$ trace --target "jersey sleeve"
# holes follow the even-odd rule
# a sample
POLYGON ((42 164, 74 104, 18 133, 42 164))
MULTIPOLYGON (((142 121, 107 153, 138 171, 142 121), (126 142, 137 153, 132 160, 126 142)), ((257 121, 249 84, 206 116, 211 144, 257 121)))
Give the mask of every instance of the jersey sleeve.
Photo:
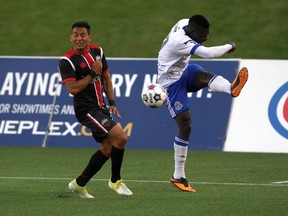
POLYGON ((102 73, 108 73, 109 71, 108 63, 107 62, 104 54, 103 52, 102 59, 102 73))
POLYGON ((214 58, 222 56, 223 54, 227 52, 231 49, 233 48, 231 44, 227 44, 223 45, 210 47, 206 47, 202 46, 195 50, 195 55, 205 58, 214 58))
POLYGON ((187 37, 183 39, 185 40, 181 39, 176 39, 174 43, 174 48, 175 52, 176 52, 181 55, 193 55, 195 51, 201 44, 198 43, 191 39, 187 37))
POLYGON ((62 79, 62 83, 65 84, 65 82, 70 81, 76 80, 76 76, 75 71, 73 68, 72 62, 71 64, 70 61, 64 57, 62 58, 61 58, 59 62, 59 66, 60 74, 62 79))

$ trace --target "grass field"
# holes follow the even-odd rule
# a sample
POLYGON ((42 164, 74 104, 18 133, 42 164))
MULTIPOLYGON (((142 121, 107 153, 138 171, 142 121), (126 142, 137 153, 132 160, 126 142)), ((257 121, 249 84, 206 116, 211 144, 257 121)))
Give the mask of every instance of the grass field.
MULTIPOLYGON (((172 188, 169 183, 173 170, 173 151, 164 150, 126 150, 122 177, 134 193, 133 197, 120 197, 108 188, 107 183, 110 176, 110 160, 88 185, 96 199, 88 200, 79 198, 68 190, 67 184, 81 172, 95 149, 8 147, 0 146, 0 216, 88 216, 92 215, 101 216, 115 215, 120 216, 178 216, 182 215, 209 216, 283 216, 288 214, 288 154, 229 153, 211 151, 199 152, 190 151, 186 167, 187 178, 198 193, 185 193, 172 188)), ((234 40, 238 46, 235 53, 223 56, 223 58, 288 59, 288 12, 287 0, 264 0, 260 1, 242 0, 210 0, 204 1, 188 0, 132 0, 107 0, 103 1, 93 0, 72 1, 62 0, 53 1, 39 0, 25 0, 8 1, 0 0, 0 29, 0 55, 33 56, 62 56, 71 46, 69 39, 70 28, 72 23, 79 20, 88 20, 92 26, 93 42, 102 46, 107 57, 139 57, 156 58, 161 43, 171 27, 177 20, 198 13, 204 14, 210 21, 212 27, 207 46, 218 45, 234 40)))
POLYGON ((131 197, 121 197, 107 187, 107 180, 110 176, 110 160, 88 185, 96 199, 82 199, 67 189, 68 182, 77 176, 83 168, 95 149, 44 148, 16 147, 0 147, 0 164, 1 168, 0 181, 0 215, 20 215, 34 216, 43 215, 59 215, 63 216, 84 215, 103 215, 107 216, 114 215, 135 215, 139 216, 146 215, 199 215, 203 216, 210 215, 239 215, 252 216, 274 215, 281 216, 287 215, 288 209, 288 158, 286 154, 227 153, 210 151, 202 152, 189 152, 189 157, 187 163, 186 173, 193 187, 197 189, 197 193, 189 193, 181 192, 171 187, 169 182, 173 169, 173 152, 168 150, 126 150, 122 172, 122 176, 129 187, 135 194, 131 197))
POLYGON ((95 0, 70 1, 64 0, 51 1, 41 0, 22 0, 12 1, 0 0, 0 12, 1 26, 0 41, 0 55, 37 56, 61 56, 71 47, 69 36, 72 23, 79 20, 88 20, 91 24, 94 37, 93 42, 102 46, 108 57, 141 57, 156 58, 161 44, 171 27, 180 19, 192 16, 194 14, 203 14, 210 20, 211 28, 209 39, 205 44, 209 46, 222 44, 232 40, 236 42, 237 46, 236 52, 223 56, 223 58, 231 58, 282 59, 288 59, 288 45, 287 41, 288 35, 288 5, 286 0, 262 0, 261 4, 254 0, 210 0, 204 1, 188 0, 135 0, 131 1, 123 0, 107 0, 103 1, 95 0))

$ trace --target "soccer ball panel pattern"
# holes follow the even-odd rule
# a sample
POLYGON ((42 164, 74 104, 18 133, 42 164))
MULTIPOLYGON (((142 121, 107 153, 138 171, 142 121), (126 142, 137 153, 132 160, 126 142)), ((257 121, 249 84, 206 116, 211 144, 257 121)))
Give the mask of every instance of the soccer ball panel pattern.
POLYGON ((158 108, 162 106, 165 102, 167 98, 167 95, 165 90, 161 85, 157 84, 150 84, 146 87, 148 88, 143 92, 142 96, 142 100, 145 105, 151 108, 158 108))

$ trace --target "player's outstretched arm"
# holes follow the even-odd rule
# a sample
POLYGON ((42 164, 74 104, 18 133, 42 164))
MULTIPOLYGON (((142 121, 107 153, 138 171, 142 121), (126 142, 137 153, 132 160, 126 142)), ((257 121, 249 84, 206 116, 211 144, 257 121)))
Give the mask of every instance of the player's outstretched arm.
POLYGON ((224 45, 216 46, 209 47, 201 46, 200 46, 195 50, 194 54, 200 57, 205 58, 216 58, 222 56, 223 54, 233 52, 236 48, 236 46, 234 42, 230 42, 224 45))
POLYGON ((104 73, 102 74, 104 85, 104 90, 107 98, 109 102, 110 108, 109 106, 109 111, 114 114, 118 117, 121 118, 121 116, 116 106, 113 88, 113 86, 109 73, 104 73))

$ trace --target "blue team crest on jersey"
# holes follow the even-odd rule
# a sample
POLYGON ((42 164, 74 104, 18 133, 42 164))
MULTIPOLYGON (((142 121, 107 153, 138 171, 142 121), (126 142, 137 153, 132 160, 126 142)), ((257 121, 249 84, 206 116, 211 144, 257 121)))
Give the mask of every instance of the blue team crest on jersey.
POLYGON ((287 139, 288 139, 288 82, 287 82, 281 86, 275 93, 272 97, 268 108, 268 114, 270 122, 276 131, 281 135, 287 139))
POLYGON ((174 104, 175 109, 177 110, 181 110, 183 106, 183 104, 182 104, 178 101, 177 100, 174 104))

